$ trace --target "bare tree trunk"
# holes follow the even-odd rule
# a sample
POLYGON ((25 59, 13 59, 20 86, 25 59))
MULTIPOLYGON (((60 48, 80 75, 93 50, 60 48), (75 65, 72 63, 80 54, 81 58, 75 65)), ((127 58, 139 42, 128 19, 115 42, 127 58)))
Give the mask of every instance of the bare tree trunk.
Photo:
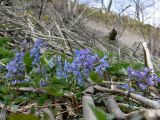
POLYGON ((45 9, 47 5, 48 1, 49 0, 45 0, 44 2, 43 9, 45 9))
POLYGON ((111 10, 111 8, 113 0, 110 0, 109 3, 108 7, 107 8, 108 12, 112 11, 111 10))
POLYGON ((103 9, 107 12, 108 10, 107 11, 106 7, 104 3, 104 0, 101 0, 101 4, 103 9))
POLYGON ((154 4, 154 0, 147 1, 139 0, 133 0, 133 2, 135 6, 135 15, 137 19, 137 20, 141 21, 141 19, 143 23, 144 21, 144 16, 145 18, 144 12, 146 9, 152 7, 154 4))
POLYGON ((74 0, 72 11, 73 16, 75 16, 77 13, 77 8, 78 0, 74 0))
POLYGON ((43 10, 44 1, 42 0, 41 0, 41 4, 39 14, 38 19, 40 19, 42 14, 43 10))
POLYGON ((65 9, 64 7, 65 11, 66 17, 70 19, 74 19, 73 18, 76 14, 77 7, 78 1, 79 0, 73 0, 75 1, 69 0, 64 0, 65 9))
POLYGON ((113 2, 113 0, 109 0, 109 3, 107 7, 105 5, 104 0, 100 0, 102 7, 106 12, 110 12, 111 11, 111 7, 113 2))
POLYGON ((135 3, 136 7, 136 16, 137 20, 141 21, 140 20, 140 7, 138 3, 135 3))
POLYGON ((68 7, 67 2, 67 0, 62 0, 62 3, 60 4, 63 4, 63 7, 65 15, 67 16, 68 10, 67 5, 68 7))
POLYGON ((72 1, 71 0, 67 0, 67 14, 70 19, 72 15, 72 2, 71 4, 72 1))

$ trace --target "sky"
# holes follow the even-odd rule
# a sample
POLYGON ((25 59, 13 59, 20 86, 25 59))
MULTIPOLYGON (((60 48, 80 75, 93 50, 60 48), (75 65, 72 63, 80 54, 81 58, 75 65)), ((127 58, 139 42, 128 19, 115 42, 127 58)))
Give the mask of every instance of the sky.
POLYGON ((153 13, 152 11, 153 14, 151 20, 153 25, 154 24, 159 25, 160 27, 160 0, 156 0, 156 3, 154 8, 152 8, 153 10, 152 9, 153 13), (155 11, 156 11, 156 12, 155 13, 155 11))
MULTIPOLYGON (((155 2, 155 3, 152 7, 148 7, 148 8, 144 10, 144 14, 145 18, 143 19, 145 19, 145 23, 150 24, 156 26, 160 26, 160 0, 154 0, 155 2)), ((129 6, 129 0, 113 0, 113 2, 111 10, 117 13, 118 13, 123 9, 121 8, 125 8, 128 4, 129 6)), ((81 3, 86 3, 91 6, 95 7, 99 7, 97 8, 101 7, 101 6, 100 2, 99 4, 93 1, 97 1, 95 0, 80 0, 81 3)), ((126 10, 124 14, 129 16, 133 18, 136 16, 134 14, 135 8, 132 4, 132 6, 126 10)), ((141 0, 144 6, 146 2, 147 5, 148 3, 152 1, 150 0, 141 0)), ((104 0, 106 6, 108 5, 108 1, 110 0, 104 0)))

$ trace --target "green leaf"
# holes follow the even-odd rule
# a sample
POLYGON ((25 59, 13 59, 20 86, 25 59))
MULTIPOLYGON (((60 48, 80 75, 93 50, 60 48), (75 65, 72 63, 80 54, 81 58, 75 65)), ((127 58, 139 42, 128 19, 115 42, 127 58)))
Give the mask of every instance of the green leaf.
POLYGON ((103 81, 103 80, 99 75, 99 74, 93 71, 90 73, 90 76, 91 80, 97 83, 99 83, 103 81))
POLYGON ((16 105, 21 103, 25 101, 26 103, 28 99, 27 97, 17 96, 14 102, 15 105, 16 103, 16 105))
POLYGON ((39 96, 38 99, 38 103, 37 101, 38 105, 42 105, 46 102, 47 98, 47 97, 48 96, 43 94, 39 96))
POLYGON ((25 56, 24 57, 24 61, 27 74, 28 73, 32 70, 32 65, 33 57, 31 57, 29 52, 26 52, 25 56))
POLYGON ((61 57, 64 59, 67 59, 67 57, 65 53, 62 53, 61 57))
POLYGON ((101 59, 106 53, 104 51, 100 50, 94 50, 95 54, 96 52, 101 59))
POLYGON ((0 37, 0 47, 8 46, 8 41, 10 41, 10 38, 4 37, 0 37))
POLYGON ((107 120, 107 116, 105 112, 101 109, 90 105, 90 107, 97 119, 98 120, 107 120))
POLYGON ((49 62, 45 55, 45 54, 41 56, 41 61, 43 65, 45 65, 49 66, 49 62))
POLYGON ((73 58, 68 58, 67 61, 71 63, 73 62, 73 58))
POLYGON ((10 60, 9 58, 4 58, 0 60, 0 65, 5 66, 7 65, 8 62, 9 64, 10 60))
POLYGON ((20 114, 16 113, 18 114, 12 114, 7 117, 7 120, 37 120, 39 119, 35 116, 31 114, 25 115, 27 114, 20 114))
POLYGON ((81 100, 82 96, 82 91, 78 91, 75 95, 78 100, 81 100))
POLYGON ((64 95, 63 89, 55 87, 56 86, 52 87, 48 86, 48 87, 43 88, 50 94, 54 96, 55 96, 59 97, 64 95))
POLYGON ((4 87, 0 87, 0 93, 5 94, 7 94, 9 92, 9 88, 2 86, 4 87))
POLYGON ((6 58, 10 58, 13 57, 14 53, 12 50, 10 50, 3 48, 0 47, 0 59, 6 58))
POLYGON ((134 63, 130 66, 135 70, 139 70, 145 67, 144 63, 136 63, 138 62, 134 63))
POLYGON ((126 69, 124 68, 121 69, 117 72, 121 75, 128 75, 128 73, 126 69))
POLYGON ((109 73, 110 71, 111 75, 122 76, 123 75, 127 75, 127 70, 126 70, 130 65, 130 63, 124 62, 120 62, 118 63, 112 64, 110 68, 109 69, 109 73))
POLYGON ((31 113, 34 114, 36 113, 36 109, 35 106, 32 106, 31 109, 31 113))

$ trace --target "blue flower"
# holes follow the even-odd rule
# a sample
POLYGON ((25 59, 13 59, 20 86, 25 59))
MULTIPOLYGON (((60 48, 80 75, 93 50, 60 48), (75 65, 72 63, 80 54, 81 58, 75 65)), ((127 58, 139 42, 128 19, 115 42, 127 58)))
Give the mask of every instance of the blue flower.
POLYGON ((6 65, 6 68, 8 72, 7 73, 5 77, 7 78, 14 79, 17 77, 21 77, 25 76, 25 66, 23 61, 24 55, 24 53, 20 53, 16 52, 15 58, 6 65))
POLYGON ((56 72, 58 79, 64 79, 62 78, 67 79, 68 78, 67 71, 68 71, 69 63, 65 61, 64 64, 64 66, 62 62, 61 56, 58 56, 57 58, 57 62, 56 66, 57 64, 56 71, 56 72))
POLYGON ((22 83, 26 83, 30 81, 29 79, 24 79, 20 80, 14 79, 16 80, 12 80, 11 83, 13 85, 19 84, 22 83))
POLYGON ((154 80, 158 82, 160 82, 160 78, 156 75, 154 75, 154 80))
POLYGON ((120 87, 124 89, 129 89, 129 85, 127 84, 124 84, 117 86, 120 87))
POLYGON ((104 71, 106 71, 107 68, 109 68, 109 64, 106 59, 107 59, 107 58, 106 54, 104 57, 99 60, 99 64, 96 68, 95 66, 95 71, 101 76, 102 76, 104 71))
POLYGON ((43 40, 39 40, 39 38, 35 43, 33 47, 30 52, 30 56, 33 57, 34 57, 34 59, 32 63, 33 65, 37 64, 40 60, 40 54, 41 56, 40 51, 40 50, 43 44, 43 40))
POLYGON ((101 70, 101 66, 97 66, 96 68, 95 66, 95 72, 99 74, 101 77, 103 75, 103 71, 101 70))
POLYGON ((118 85, 118 87, 129 91, 131 92, 135 92, 135 89, 131 87, 127 84, 121 84, 123 85, 118 85))
POLYGON ((46 81, 42 80, 39 81, 39 86, 43 87, 48 86, 48 83, 46 81))
POLYGON ((154 81, 154 77, 151 75, 149 75, 146 79, 147 85, 153 86, 154 85, 155 85, 154 81))
POLYGON ((131 92, 135 92, 135 89, 134 88, 130 88, 129 91, 131 92))
POLYGON ((147 85, 139 82, 138 85, 143 92, 145 90, 149 87, 147 85))
POLYGON ((131 79, 132 76, 136 76, 134 75, 136 74, 134 70, 129 67, 127 68, 128 74, 128 75, 131 79))
POLYGON ((73 60, 74 61, 70 63, 66 61, 65 60, 63 64, 60 56, 59 58, 58 56, 57 61, 57 66, 56 70, 58 78, 60 79, 65 78, 65 79, 69 77, 67 76, 70 74, 74 76, 78 83, 79 84, 83 83, 83 82, 86 78, 90 76, 91 71, 95 71, 101 75, 102 75, 105 70, 109 67, 109 65, 106 59, 107 59, 107 56, 102 57, 104 58, 99 58, 97 54, 93 54, 89 49, 84 49, 80 50, 76 50, 75 52, 75 55, 73 60))
POLYGON ((137 69, 137 71, 130 68, 128 68, 128 75, 131 80, 133 77, 138 87, 139 88, 143 91, 147 89, 149 85, 150 86, 154 86, 155 84, 155 82, 160 82, 160 78, 155 74, 150 74, 150 71, 153 69, 144 68, 143 70, 139 71, 137 69))

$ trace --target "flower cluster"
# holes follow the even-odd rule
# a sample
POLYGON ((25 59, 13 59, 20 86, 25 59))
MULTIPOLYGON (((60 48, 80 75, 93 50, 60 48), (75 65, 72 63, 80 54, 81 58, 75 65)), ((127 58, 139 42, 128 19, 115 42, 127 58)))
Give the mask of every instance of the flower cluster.
MULTIPOLYGON (((77 80, 77 83, 80 84, 87 78, 89 77, 91 72, 93 71, 97 73, 101 76, 103 76, 104 71, 106 71, 109 66, 108 61, 107 63, 107 58, 106 54, 105 56, 101 58, 96 54, 92 53, 89 49, 84 49, 82 50, 77 50, 75 51, 75 55, 72 62, 68 62, 67 60, 64 60, 60 57, 62 56, 57 56, 56 60, 54 64, 54 65, 56 69, 56 74, 59 80, 60 79, 67 79, 70 77, 72 77, 77 80)), ((26 81, 25 78, 25 65, 23 60, 25 55, 25 53, 24 52, 18 53, 17 51, 15 58, 9 63, 8 63, 6 69, 7 67, 8 73, 6 74, 6 78, 8 78, 12 80, 12 84, 22 83, 26 81)), ((38 72, 39 73, 44 74, 45 70, 46 71, 44 66, 40 66, 39 62, 41 54, 40 55, 40 50, 42 46, 43 42, 42 40, 37 40, 35 43, 34 47, 30 50, 30 56, 33 57, 32 65, 36 65, 35 67, 37 68, 38 72)), ((39 84, 41 85, 39 86, 45 86, 46 81, 41 80, 39 84)))
POLYGON ((62 61, 61 62, 60 56, 57 61, 58 63, 57 72, 57 76, 60 78, 67 78, 68 76, 68 74, 73 74, 76 78, 79 84, 81 84, 85 78, 89 77, 91 71, 96 71, 99 75, 103 75, 103 73, 109 66, 108 62, 106 61, 107 57, 105 55, 103 58, 99 58, 97 54, 93 54, 89 49, 84 49, 80 50, 76 50, 75 52, 75 56, 73 62, 70 63, 66 61, 65 61, 63 66, 62 61))
POLYGON ((24 55, 24 53, 22 53, 16 52, 15 58, 11 61, 8 63, 6 67, 8 71, 5 77, 9 79, 11 79, 11 81, 15 83, 20 82, 22 82, 24 80, 25 72, 25 66, 23 61, 24 55))
POLYGON ((144 68, 143 70, 139 71, 134 70, 130 68, 128 68, 128 75, 131 80, 134 80, 138 88, 142 91, 146 90, 149 86, 153 86, 158 82, 160 82, 160 78, 155 74, 150 74, 150 73, 152 69, 144 68))
MULTIPOLYGON (((8 71, 5 77, 5 78, 10 79, 12 84, 14 85, 15 84, 27 82, 29 81, 29 79, 25 79, 25 65, 23 60, 25 55, 25 53, 24 52, 18 53, 20 52, 16 52, 16 54, 13 60, 8 63, 6 67, 7 71, 8 71)), ((34 47, 32 48, 30 52, 30 56, 34 58, 33 62, 31 63, 34 65, 38 63, 40 59, 40 50, 42 46, 43 41, 41 40, 37 40, 35 43, 34 47)), ((22 43, 23 44, 26 44, 24 43, 26 42, 22 43)), ((21 46, 24 47, 23 45, 21 46)))
POLYGON ((33 48, 31 49, 30 54, 31 57, 34 57, 34 59, 32 63, 34 65, 38 63, 40 59, 40 54, 41 56, 40 52, 41 46, 42 48, 43 40, 40 40, 40 39, 36 41, 33 48))

